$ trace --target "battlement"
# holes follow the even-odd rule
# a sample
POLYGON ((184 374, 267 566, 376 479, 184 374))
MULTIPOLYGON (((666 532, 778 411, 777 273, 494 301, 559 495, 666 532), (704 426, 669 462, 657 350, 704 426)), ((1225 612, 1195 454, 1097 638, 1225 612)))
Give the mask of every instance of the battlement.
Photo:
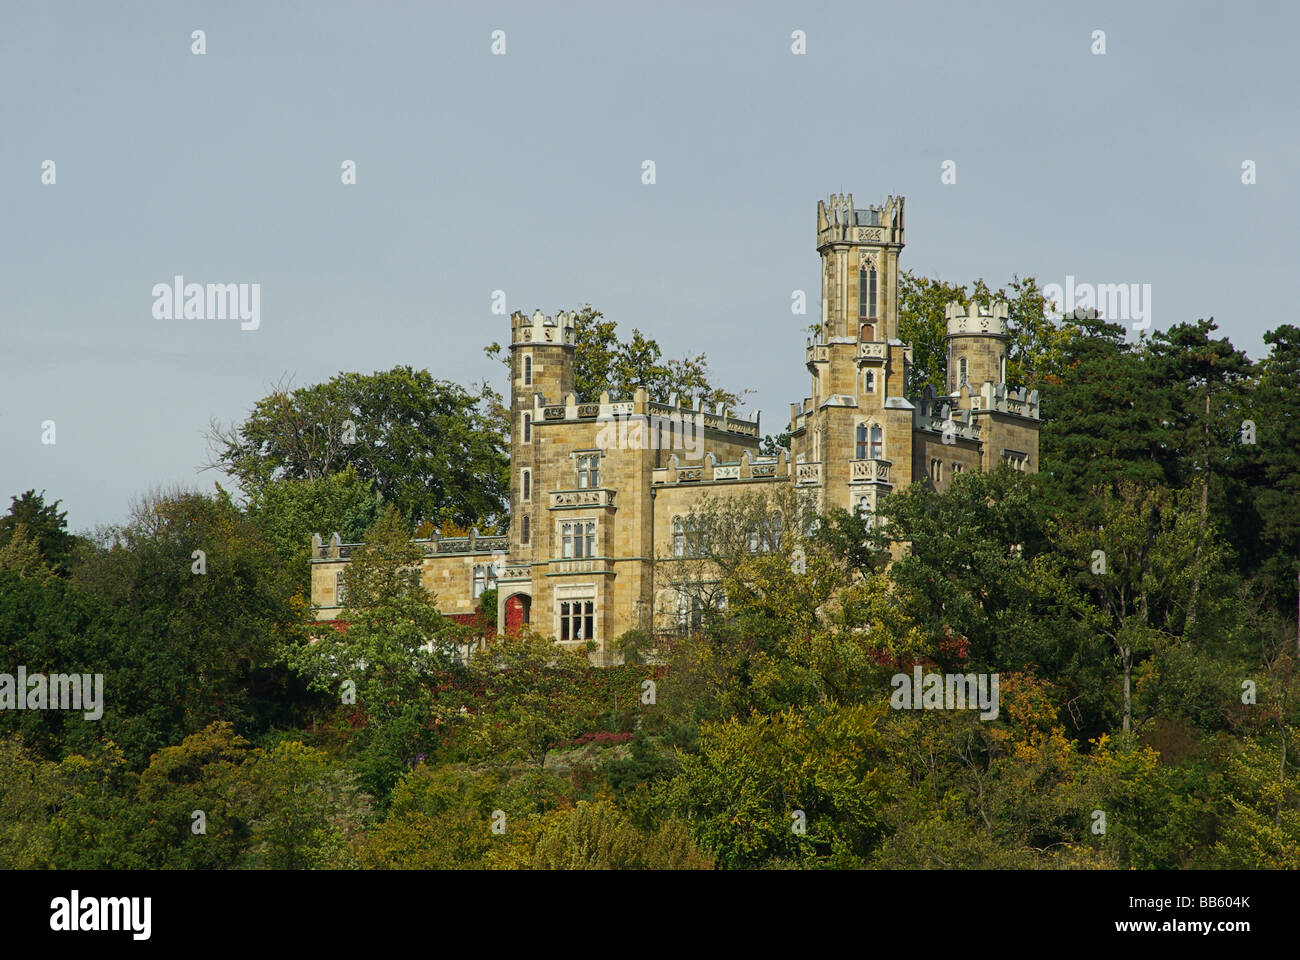
POLYGON ((1006 301, 996 301, 990 308, 973 301, 967 305, 958 301, 948 303, 945 311, 948 336, 967 335, 1007 336, 1008 305, 1006 301))
POLYGON ((667 403, 651 400, 644 389, 638 389, 631 400, 612 401, 607 391, 603 392, 596 403, 578 403, 574 394, 567 394, 560 403, 550 403, 540 394, 534 394, 533 422, 536 428, 548 423, 589 420, 605 424, 652 417, 660 421, 695 424, 701 427, 756 440, 760 438, 761 411, 755 411, 750 419, 738 417, 722 404, 709 409, 702 401, 695 407, 689 397, 684 401, 674 394, 667 403))
POLYGON ((575 313, 559 311, 554 317, 544 315, 540 310, 536 310, 531 316, 516 310, 511 316, 512 345, 535 344, 553 344, 573 346, 575 339, 575 313))
POLYGON ((869 205, 865 208, 855 208, 851 194, 832 194, 827 201, 818 201, 817 224, 818 248, 832 242, 903 244, 904 218, 904 197, 889 196, 882 206, 869 205))

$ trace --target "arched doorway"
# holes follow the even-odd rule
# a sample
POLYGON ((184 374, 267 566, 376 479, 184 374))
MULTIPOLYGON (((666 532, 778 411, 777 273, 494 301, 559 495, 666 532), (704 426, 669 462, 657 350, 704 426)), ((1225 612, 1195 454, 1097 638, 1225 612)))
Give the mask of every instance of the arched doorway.
POLYGON ((506 598, 505 605, 504 632, 513 635, 517 635, 523 626, 531 622, 531 595, 519 593, 506 598))

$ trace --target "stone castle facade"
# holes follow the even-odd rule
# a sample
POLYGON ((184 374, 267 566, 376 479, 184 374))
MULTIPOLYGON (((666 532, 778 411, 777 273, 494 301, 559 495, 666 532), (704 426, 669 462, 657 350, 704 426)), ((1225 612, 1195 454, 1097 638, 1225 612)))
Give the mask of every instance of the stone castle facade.
MULTIPOLYGON (((473 614, 483 590, 498 589, 498 623, 503 631, 526 624, 564 645, 582 649, 595 640, 598 661, 610 662, 611 641, 630 629, 652 630, 676 623, 680 606, 655 579, 656 566, 682 556, 682 522, 705 497, 726 497, 783 483, 812 496, 818 509, 844 507, 874 518, 882 499, 895 489, 920 481, 941 490, 962 470, 989 470, 1002 461, 1019 470, 1037 471, 1039 395, 1007 388, 1007 307, 951 304, 947 312, 947 394, 905 395, 913 348, 898 338, 898 262, 904 243, 904 198, 888 198, 882 207, 855 208, 851 195, 835 196, 817 206, 817 249, 822 261, 821 318, 816 342, 809 340, 805 353, 812 395, 791 406, 789 454, 760 457, 760 421, 644 394, 581 404, 574 398, 574 317, 514 314, 511 319, 511 503, 508 535, 424 540, 423 585, 437 594, 440 610, 461 619, 473 614)), ((313 537, 312 601, 318 619, 346 619, 344 573, 352 547, 334 537, 313 537)))

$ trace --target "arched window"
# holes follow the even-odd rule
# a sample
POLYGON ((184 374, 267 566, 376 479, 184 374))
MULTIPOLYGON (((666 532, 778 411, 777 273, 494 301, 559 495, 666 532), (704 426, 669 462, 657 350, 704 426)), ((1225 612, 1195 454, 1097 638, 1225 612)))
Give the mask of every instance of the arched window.
POLYGON ((523 375, 524 385, 528 386, 532 385, 532 361, 531 356, 525 356, 523 362, 523 375))
POLYGON ((346 588, 345 575, 343 571, 339 571, 336 575, 335 585, 336 593, 336 604, 341 606, 346 600, 346 588))
POLYGON ((531 414, 525 413, 523 419, 523 443, 531 443, 531 414))
POLYGON ((672 522, 672 550, 673 556, 678 557, 684 556, 684 536, 683 525, 680 517, 675 517, 672 522))
POLYGON ((526 514, 522 519, 522 523, 521 540, 523 544, 530 544, 530 518, 526 514))
POLYGON ((968 369, 967 358, 963 357, 959 359, 959 375, 957 383, 957 387, 959 388, 962 382, 966 381, 968 373, 968 369))
POLYGON ((870 515, 870 506, 869 497, 865 496, 861 496, 858 500, 857 507, 857 511, 860 517, 866 517, 870 515))
POLYGON ((874 371, 869 370, 864 373, 864 393, 871 394, 875 392, 875 375, 874 371))
POLYGON ((864 267, 859 270, 859 319, 874 319, 878 316, 876 310, 877 288, 877 275, 874 267, 864 267))
POLYGON ((522 473, 522 499, 526 501, 531 500, 531 470, 524 470, 522 473))
POLYGON ((859 270, 859 319, 873 319, 877 317, 876 305, 877 293, 877 274, 874 267, 865 267, 859 270))
POLYGON ((883 430, 878 426, 872 426, 870 433, 870 455, 872 459, 883 459, 883 430))
POLYGON ((868 429, 866 423, 859 423, 856 429, 856 459, 867 459, 868 455, 868 429))
POLYGON ((860 340, 864 342, 875 341, 875 324, 862 324, 860 330, 860 340))

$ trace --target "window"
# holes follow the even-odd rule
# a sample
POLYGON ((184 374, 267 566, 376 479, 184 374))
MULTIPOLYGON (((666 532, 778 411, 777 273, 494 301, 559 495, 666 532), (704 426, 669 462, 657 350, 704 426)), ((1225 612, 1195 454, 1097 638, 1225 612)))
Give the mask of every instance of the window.
POLYGON ((859 319, 875 319, 877 315, 876 310, 877 288, 877 275, 874 268, 859 270, 859 319))
POLYGON ((531 500, 531 470, 522 470, 522 499, 526 501, 531 500))
POLYGON ((594 638, 594 601, 590 600, 578 600, 560 602, 560 640, 585 640, 594 638))
POLYGON ((863 324, 860 329, 860 337, 861 341, 867 342, 875 340, 875 328, 874 324, 863 324))
POLYGON ((872 426, 870 433, 870 445, 871 459, 883 459, 883 430, 878 426, 872 426))
POLYGON ((867 370, 864 375, 864 393, 871 394, 875 392, 875 375, 874 371, 867 370))
POLYGON ((959 387, 961 383, 967 379, 968 369, 967 358, 963 357, 959 361, 959 375, 957 383, 958 387, 959 387))
POLYGON ((532 360, 531 356, 526 355, 523 360, 523 378, 525 387, 533 384, 532 373, 532 360))
POLYGON ((336 574, 335 584, 336 596, 336 604, 341 606, 346 600, 346 587, 345 574, 342 570, 336 574))
POLYGON ((485 590, 495 589, 498 572, 497 564, 480 564, 473 567, 473 582, 472 597, 476 599, 480 598, 485 590))
POLYGON ((858 500, 857 507, 857 511, 860 517, 866 517, 870 515, 871 511, 869 497, 865 496, 861 496, 858 500))
POLYGON ((942 482, 942 461, 933 458, 930 462, 930 479, 936 484, 942 482))
POLYGON ((693 517, 689 517, 684 521, 679 517, 675 517, 672 526, 672 549, 674 557, 694 557, 702 555, 703 537, 699 529, 698 521, 693 517))
POLYGON ((683 633, 700 631, 703 625, 704 601, 697 595, 693 595, 683 590, 678 591, 678 629, 683 633))
POLYGON ((868 426, 863 422, 856 427, 856 459, 862 460, 868 458, 868 426))
POLYGON ((577 457, 578 487, 581 489, 598 487, 600 483, 600 454, 581 456, 577 457))
POLYGON ((562 559, 577 559, 593 557, 596 553, 596 525, 594 521, 561 523, 561 529, 562 559))
POLYGON ((530 543, 530 518, 526 514, 522 519, 522 523, 521 542, 526 545, 530 543))
POLYGON ((523 443, 531 443, 531 414, 524 414, 523 421, 523 443))
POLYGON ((1002 355, 999 359, 1000 379, 1000 383, 1006 383, 1006 356, 1002 355))

